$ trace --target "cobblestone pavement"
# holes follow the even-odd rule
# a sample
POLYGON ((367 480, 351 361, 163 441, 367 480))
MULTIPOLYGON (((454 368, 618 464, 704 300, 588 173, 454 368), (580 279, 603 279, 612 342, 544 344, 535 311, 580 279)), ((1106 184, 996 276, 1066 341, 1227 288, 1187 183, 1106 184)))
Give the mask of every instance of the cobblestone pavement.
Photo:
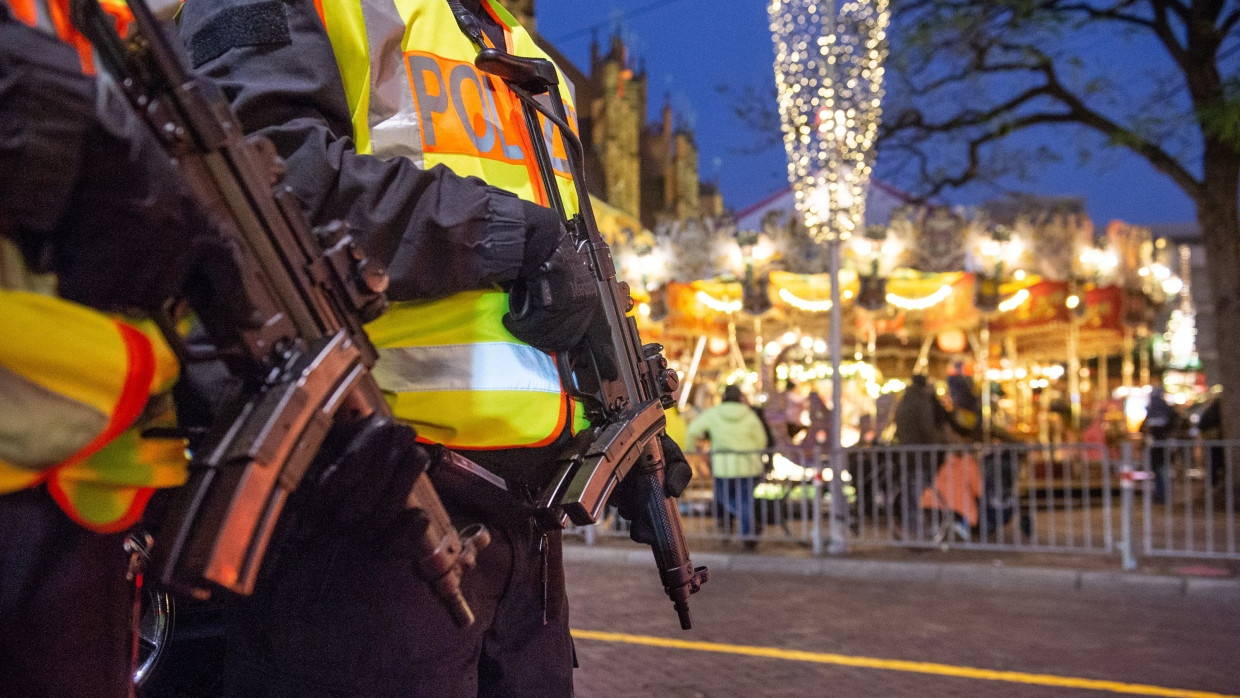
MULTIPOLYGON (((1184 595, 1155 587, 1047 589, 1025 583, 1012 589, 946 581, 841 579, 830 576, 721 569, 691 602, 695 629, 681 631, 652 564, 642 565, 572 559, 567 563, 573 629, 883 659, 1141 684, 1145 695, 1194 696, 1190 691, 1240 694, 1240 600, 1233 594, 1184 595), (1150 686, 1188 690, 1184 692, 1149 692, 1150 686)), ((735 696, 1099 696, 1102 691, 804 661, 684 648, 655 647, 578 637, 575 645, 580 664, 575 681, 578 695, 587 698, 735 696)))

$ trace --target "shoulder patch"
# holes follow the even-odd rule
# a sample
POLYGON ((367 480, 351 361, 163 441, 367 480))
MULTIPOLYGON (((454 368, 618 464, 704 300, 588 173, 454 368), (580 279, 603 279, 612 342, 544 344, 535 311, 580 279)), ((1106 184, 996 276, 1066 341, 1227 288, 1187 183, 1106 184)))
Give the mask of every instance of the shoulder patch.
POLYGON ((291 43, 289 24, 283 3, 273 0, 229 7, 219 12, 192 35, 188 44, 194 69, 234 48, 267 45, 285 45, 291 43))

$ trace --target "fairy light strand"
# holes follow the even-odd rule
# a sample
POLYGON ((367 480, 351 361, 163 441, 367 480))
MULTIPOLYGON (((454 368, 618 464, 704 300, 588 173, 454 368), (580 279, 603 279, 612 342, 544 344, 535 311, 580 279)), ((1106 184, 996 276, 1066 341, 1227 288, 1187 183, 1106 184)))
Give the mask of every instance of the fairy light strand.
POLYGON ((796 295, 787 289, 781 288, 778 292, 780 299, 793 308, 805 312, 817 313, 829 311, 832 306, 831 300, 810 300, 801 298, 796 295))
POLYGON ((733 301, 717 299, 704 291, 698 291, 695 296, 696 300, 707 308, 716 312, 728 314, 733 314, 742 309, 742 301, 738 300, 733 301))
POLYGON ((897 295, 893 293, 887 293, 886 300, 892 305, 903 310, 926 310, 946 300, 952 293, 951 286, 945 284, 929 295, 919 298, 910 298, 897 295))

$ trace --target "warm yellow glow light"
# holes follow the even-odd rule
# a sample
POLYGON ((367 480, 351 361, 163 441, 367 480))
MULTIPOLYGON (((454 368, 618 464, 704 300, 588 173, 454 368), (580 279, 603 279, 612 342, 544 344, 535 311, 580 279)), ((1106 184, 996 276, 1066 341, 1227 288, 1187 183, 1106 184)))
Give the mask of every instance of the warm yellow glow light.
POLYGON ((800 311, 816 313, 829 311, 833 303, 829 300, 809 300, 800 298, 787 289, 781 288, 778 293, 779 297, 790 306, 800 311))
POLYGON ((1023 305, 1030 297, 1030 292, 1026 289, 1020 289, 1011 296, 998 304, 997 309, 1001 312, 1009 312, 1023 305))
POLYGON ((790 178, 798 206, 812 238, 818 242, 847 239, 864 219, 865 194, 869 183, 883 95, 883 66, 887 53, 886 30, 890 17, 888 0, 847 0, 839 5, 815 0, 771 0, 767 8, 776 56, 774 67, 790 178))
POLYGON ((886 299, 891 305, 904 310, 924 310, 932 307, 947 299, 952 293, 951 286, 945 284, 929 295, 921 298, 907 298, 891 293, 887 294, 886 299))
POLYGON ((717 299, 704 291, 698 291, 695 296, 696 300, 700 303, 713 311, 728 314, 732 314, 738 312, 742 307, 742 301, 738 300, 733 301, 717 299))

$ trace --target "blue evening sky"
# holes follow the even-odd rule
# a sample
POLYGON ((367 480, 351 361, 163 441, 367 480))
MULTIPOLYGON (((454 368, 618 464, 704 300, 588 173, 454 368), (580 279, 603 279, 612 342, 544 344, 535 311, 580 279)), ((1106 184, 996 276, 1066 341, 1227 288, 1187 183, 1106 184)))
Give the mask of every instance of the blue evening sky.
MULTIPOLYGON (((739 153, 756 139, 733 115, 726 98, 717 91, 717 85, 752 85, 768 90, 773 84, 772 53, 765 0, 536 0, 539 31, 587 71, 592 26, 596 26, 603 52, 617 25, 628 42, 632 56, 644 61, 649 77, 650 118, 656 118, 666 92, 675 108, 693 122, 700 154, 700 171, 704 179, 718 179, 727 207, 740 210, 787 186, 786 164, 781 143, 757 155, 739 153)), ((1091 218, 1099 228, 1115 218, 1141 224, 1191 221, 1195 218, 1191 201, 1166 177, 1152 169, 1143 159, 1115 149, 1102 148, 1100 141, 1063 129, 1029 133, 1028 143, 1062 146, 1063 160, 1040 171, 1033 180, 1011 186, 1042 195, 1085 197, 1091 218), (1094 153, 1088 163, 1080 165, 1075 154, 1084 146, 1094 153)), ((1138 81, 1163 59, 1151 44, 1111 39, 1082 46, 1085 59, 1120 80, 1138 81)), ((945 196, 952 203, 974 204, 996 194, 993 190, 975 188, 945 196)), ((881 178, 884 162, 880 159, 877 170, 881 178)))

